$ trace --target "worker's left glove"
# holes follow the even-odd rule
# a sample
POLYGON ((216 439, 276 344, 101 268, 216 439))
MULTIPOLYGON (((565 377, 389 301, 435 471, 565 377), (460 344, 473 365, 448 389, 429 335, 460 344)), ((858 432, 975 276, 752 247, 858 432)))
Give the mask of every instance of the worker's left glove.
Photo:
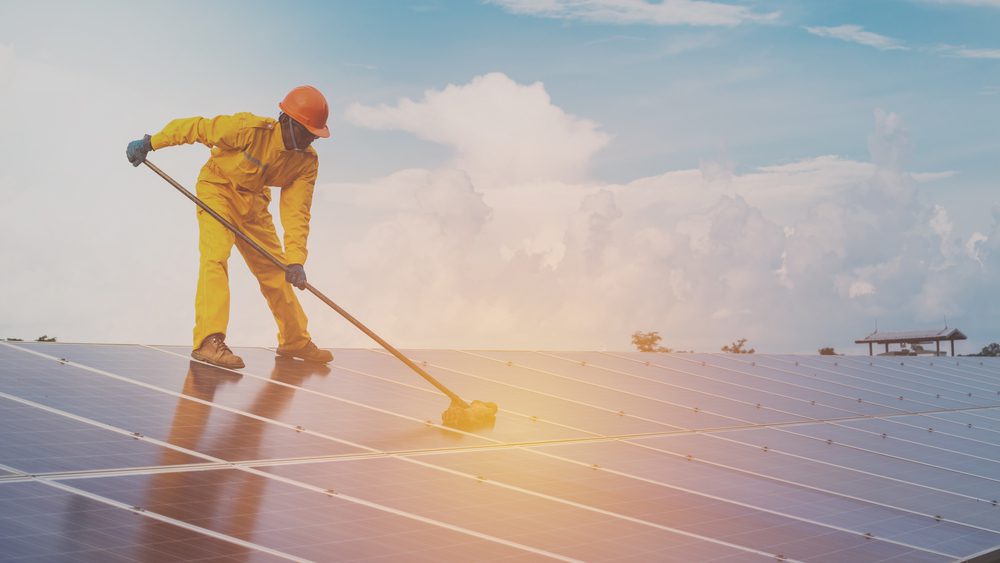
POLYGON ((303 266, 299 264, 291 264, 287 266, 286 275, 286 281, 300 290, 305 290, 307 278, 303 266))
POLYGON ((144 162, 148 153, 153 150, 151 143, 151 136, 147 134, 144 138, 133 141, 127 145, 126 154, 129 161, 135 167, 144 162))

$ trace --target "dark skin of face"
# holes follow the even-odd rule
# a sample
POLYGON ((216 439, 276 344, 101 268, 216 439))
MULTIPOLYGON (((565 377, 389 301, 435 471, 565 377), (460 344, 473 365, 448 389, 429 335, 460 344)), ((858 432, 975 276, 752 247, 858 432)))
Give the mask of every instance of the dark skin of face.
POLYGON ((318 138, 302 125, 287 115, 283 114, 278 118, 282 129, 282 137, 286 150, 295 150, 304 151, 310 146, 312 142, 318 138))

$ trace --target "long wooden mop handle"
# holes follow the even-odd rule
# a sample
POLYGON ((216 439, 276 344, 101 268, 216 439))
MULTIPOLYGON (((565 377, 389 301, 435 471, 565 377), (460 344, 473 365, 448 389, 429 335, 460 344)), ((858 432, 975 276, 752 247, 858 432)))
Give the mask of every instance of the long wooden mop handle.
MULTIPOLYGON (((405 356, 349 313, 313 286, 307 282, 306 287, 311 293, 333 309, 389 352, 451 399, 455 403, 466 409, 469 405, 456 394, 405 356)), ((231 223, 147 159, 143 163, 172 186, 231 231, 239 238, 284 271, 287 271, 288 267, 231 223)))
POLYGON ((456 394, 446 387, 400 352, 394 347, 375 333, 349 313, 327 297, 317 289, 307 282, 305 287, 318 298, 332 308, 385 349, 445 394, 454 402, 466 409, 469 405, 456 394))
POLYGON ((193 202, 235 234, 239 238, 248 244, 273 263, 285 272, 289 267, 268 252, 252 239, 243 233, 234 225, 220 215, 214 210, 155 165, 147 159, 143 161, 144 164, 193 202))

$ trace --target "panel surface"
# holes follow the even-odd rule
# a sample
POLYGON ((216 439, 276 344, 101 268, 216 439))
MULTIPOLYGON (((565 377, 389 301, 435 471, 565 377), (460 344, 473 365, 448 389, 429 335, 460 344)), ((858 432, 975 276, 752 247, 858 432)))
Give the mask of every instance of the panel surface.
MULTIPOLYGON (((340 366, 340 356, 349 355, 339 351, 328 377, 302 375, 309 365, 302 362, 280 362, 271 350, 241 348, 236 351, 245 359, 248 373, 269 374, 271 378, 319 392, 335 396, 417 419, 440 422, 440 413, 449 406, 451 400, 407 368, 409 377, 392 381, 383 377, 384 371, 380 366, 395 363, 402 365, 399 361, 367 350, 348 368, 340 366), (375 365, 365 367, 362 360, 367 359, 375 365), (274 369, 280 363, 282 368, 274 369)), ((513 406, 502 402, 496 426, 476 433, 484 439, 503 442, 528 442, 587 437, 587 432, 513 414, 507 410, 513 406)), ((455 391, 467 399, 495 400, 491 396, 481 395, 474 386, 455 387, 455 391)))
POLYGON ((14 561, 82 561, 105 562, 146 561, 187 561, 195 559, 207 561, 284 561, 284 559, 127 511, 81 496, 38 483, 26 482, 0 484, 0 559, 14 561))
POLYGON ((602 561, 954 561, 1000 546, 1000 359, 888 358, 563 351, 404 351, 465 398, 498 402, 501 408, 494 427, 466 434, 437 426, 448 399, 395 358, 380 350, 336 349, 329 367, 278 358, 268 348, 238 348, 248 367, 237 372, 190 361, 188 347, 43 343, 0 344, 0 464, 19 473, 0 472, 0 545, 26 560, 266 560, 281 554, 311 560, 480 560, 580 559, 602 561))
MULTIPOLYGON (((240 395, 232 389, 246 382, 241 376, 194 362, 183 362, 178 393, 162 392, 93 372, 75 365, 65 365, 28 353, 0 346, 0 391, 78 416, 151 437, 213 457, 231 461, 353 453, 363 451, 356 447, 300 432, 255 418, 221 409, 211 405, 218 394, 240 395), (179 392, 190 398, 181 398, 179 392)), ((276 410, 285 398, 257 394, 256 399, 276 410)), ((176 453, 170 453, 171 460, 162 460, 161 464, 171 462, 176 453)))
POLYGON ((468 550, 484 561, 516 556, 530 558, 532 553, 342 499, 243 471, 233 470, 201 471, 72 480, 74 487, 222 534, 310 560, 361 559, 378 555, 402 558, 411 553, 422 559, 440 558, 457 549, 468 550))
MULTIPOLYGON (((904 503, 897 506, 877 504, 837 490, 844 488, 839 482, 851 480, 850 472, 824 473, 804 464, 799 471, 774 472, 773 476, 757 470, 757 464, 749 463, 745 466, 724 463, 724 456, 704 453, 688 444, 671 444, 675 438, 655 440, 658 450, 627 442, 558 445, 535 448, 545 453, 652 481, 667 486, 676 487, 779 513, 790 517, 842 528, 861 534, 870 533, 879 538, 894 540, 921 548, 961 556, 1000 544, 1000 532, 991 532, 952 522, 939 522, 930 517, 907 510, 904 503), (819 474, 812 480, 790 481, 787 473, 806 475, 819 474), (702 454, 689 460, 684 451, 702 454)), ((780 461, 775 465, 786 465, 780 461)))
POLYGON ((633 411, 689 429, 717 428, 750 424, 801 421, 808 419, 795 413, 772 408, 757 408, 755 404, 745 400, 736 400, 701 390, 637 374, 636 365, 627 366, 631 371, 616 370, 602 367, 600 363, 576 358, 571 354, 546 354, 522 352, 502 352, 489 351, 469 353, 477 356, 493 358, 502 365, 510 361, 536 378, 548 376, 553 379, 563 378, 567 384, 583 388, 593 386, 591 393, 594 400, 612 408, 623 403, 633 411), (625 391, 628 395, 618 396, 614 389, 625 391))
MULTIPOLYGON (((406 511, 469 528, 481 533, 527 544, 582 560, 614 560, 619 557, 646 555, 655 559, 680 560, 695 552, 707 557, 726 556, 740 551, 717 543, 707 542, 666 530, 504 487, 467 476, 456 475, 397 459, 373 459, 270 467, 268 472, 368 499, 406 511)), ((745 557, 758 557, 747 552, 745 557)))
MULTIPOLYGON (((187 359, 148 348, 125 346, 83 346, 58 344, 44 347, 55 350, 50 355, 62 354, 73 362, 112 373, 137 382, 156 386, 175 393, 181 393, 252 415, 333 436, 365 448, 381 450, 430 448, 454 446, 458 441, 473 445, 486 443, 481 439, 427 426, 420 420, 413 420, 329 397, 304 392, 292 387, 191 361, 187 359)), ((307 364, 307 372, 297 368, 292 378, 329 377, 330 369, 323 365, 307 364)), ((285 360, 276 362, 272 359, 271 378, 281 378, 286 365, 301 366, 302 362, 285 360)), ((342 452, 359 449, 349 445, 332 443, 327 447, 342 452)), ((299 456, 309 454, 298 451, 299 456)))
MULTIPOLYGON (((679 530, 734 542, 759 550, 805 561, 821 560, 847 549, 856 550, 868 541, 863 535, 866 531, 882 535, 883 529, 877 527, 880 518, 893 514, 889 510, 865 515, 859 513, 866 508, 861 502, 840 509, 868 526, 853 533, 831 525, 824 525, 814 518, 799 517, 786 511, 785 503, 802 496, 800 491, 761 479, 744 480, 727 475, 720 481, 708 479, 699 466, 678 458, 665 463, 661 456, 656 465, 670 465, 669 475, 664 479, 640 479, 604 469, 615 465, 616 456, 600 455, 596 467, 571 462, 561 456, 562 446, 539 448, 545 455, 530 451, 518 450, 420 456, 423 461, 565 499, 679 530), (688 480, 688 486, 673 485, 679 480, 688 480), (785 546, 795 541, 798 545, 791 550, 785 546)), ((906 546, 890 545, 900 557, 919 551, 906 546)), ((566 446, 585 452, 615 443, 566 446)), ((823 502, 819 495, 798 499, 801 504, 823 502)), ((886 546, 878 546, 880 552, 886 550, 886 546)), ((993 538, 1000 541, 1000 533, 993 538)))
POLYGON ((788 400, 839 410, 839 414, 820 415, 813 418, 831 418, 835 416, 847 416, 901 414, 908 411, 896 405, 882 405, 869 402, 858 402, 855 394, 843 386, 823 385, 806 378, 792 374, 761 370, 751 372, 748 366, 728 360, 716 363, 715 356, 688 354, 681 355, 628 353, 607 354, 609 361, 616 359, 624 367, 644 366, 644 362, 650 362, 647 372, 675 380, 682 380, 699 388, 714 389, 717 394, 733 398, 745 398, 766 407, 783 405, 788 400))
POLYGON ((676 436, 634 440, 638 444, 739 470, 889 506, 897 507, 931 517, 939 515, 950 521, 1000 532, 1000 514, 989 500, 1000 492, 994 482, 980 478, 960 476, 952 472, 836 444, 830 445, 823 440, 782 432, 775 429, 757 429, 708 435, 676 436))
POLYGON ((24 473, 68 472, 101 470, 195 463, 204 463, 204 459, 178 452, 172 452, 163 447, 125 435, 93 426, 7 399, 0 398, 0 462, 24 473))

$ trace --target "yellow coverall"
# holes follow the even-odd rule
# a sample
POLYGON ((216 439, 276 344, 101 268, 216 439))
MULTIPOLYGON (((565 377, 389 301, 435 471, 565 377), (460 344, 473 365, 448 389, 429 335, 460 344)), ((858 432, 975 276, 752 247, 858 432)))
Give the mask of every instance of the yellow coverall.
MULTIPOLYGON (((276 120, 247 113, 238 113, 210 118, 196 117, 173 120, 150 140, 154 150, 169 146, 199 142, 211 147, 211 156, 199 174, 196 190, 200 199, 285 264, 305 264, 311 202, 318 169, 318 155, 312 147, 304 151, 285 150, 280 127, 276 120), (279 242, 269 210, 272 186, 281 188, 280 217, 284 232, 284 252, 279 242)), ((228 259, 234 242, 258 281, 278 326, 278 346, 294 349, 304 346, 310 341, 306 317, 283 271, 243 242, 210 215, 198 208, 200 264, 195 306, 194 349, 198 348, 207 336, 216 333, 226 334, 229 317, 228 259)))

